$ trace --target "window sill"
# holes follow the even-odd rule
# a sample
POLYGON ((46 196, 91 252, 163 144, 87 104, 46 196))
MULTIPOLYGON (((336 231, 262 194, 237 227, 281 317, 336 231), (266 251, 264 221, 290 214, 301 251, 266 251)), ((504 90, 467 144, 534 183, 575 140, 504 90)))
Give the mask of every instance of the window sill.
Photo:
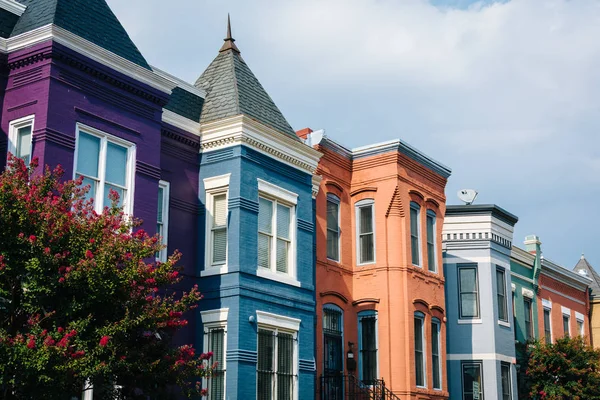
POLYGON ((498 320, 498 325, 509 328, 511 327, 511 324, 508 322, 500 320, 498 320))
POLYGON ((299 287, 301 286, 300 282, 296 279, 286 274, 276 273, 270 270, 261 267, 257 267, 256 275, 263 278, 272 280, 277 281, 281 283, 299 287))
POLYGON ((459 319, 457 323, 460 324, 482 324, 482 319, 459 319))
POLYGON ((226 264, 224 265, 216 266, 212 266, 205 269, 205 270, 201 271, 200 276, 203 277, 208 276, 219 275, 228 273, 228 268, 226 264))
POLYGON ((373 261, 369 262, 361 263, 357 264, 358 267, 372 265, 376 264, 376 261, 373 261))

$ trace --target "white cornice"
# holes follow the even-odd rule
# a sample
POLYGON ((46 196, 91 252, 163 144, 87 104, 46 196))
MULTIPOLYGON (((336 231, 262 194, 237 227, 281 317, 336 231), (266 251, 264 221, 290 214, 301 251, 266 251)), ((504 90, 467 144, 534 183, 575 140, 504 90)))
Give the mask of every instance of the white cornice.
POLYGON ((193 134, 198 135, 200 134, 200 124, 189 119, 179 115, 169 110, 163 109, 162 117, 162 121, 169 124, 193 134))
POLYGON ((171 80, 164 77, 150 70, 138 65, 99 46, 68 31, 53 24, 49 24, 24 33, 0 42, 0 51, 11 52, 26 48, 50 40, 57 42, 91 59, 109 67, 123 74, 163 92, 169 94, 178 85, 171 80))
POLYGON ((177 84, 177 86, 183 89, 204 99, 206 95, 205 91, 168 73, 158 68, 151 66, 152 69, 156 74, 177 84))
POLYGON ((201 152, 213 151, 242 144, 288 165, 312 175, 317 167, 321 153, 303 143, 276 131, 244 115, 239 115, 210 123, 202 124, 201 129, 201 152))
POLYGON ((257 310, 256 312, 257 316, 257 323, 260 325, 264 325, 277 327, 298 332, 300 328, 301 321, 302 320, 298 319, 257 310))
POLYGON ((27 7, 24 5, 13 0, 0 0, 0 8, 1 8, 14 14, 20 17, 23 14, 27 7))
POLYGON ((520 262, 524 266, 532 269, 535 261, 535 256, 532 254, 520 248, 513 245, 511 252, 511 258, 514 260, 520 262))
POLYGON ((312 180, 312 196, 314 200, 316 198, 318 194, 320 189, 320 185, 323 178, 321 175, 313 175, 312 180))
POLYGON ((579 290, 585 290, 585 288, 589 286, 592 281, 590 278, 588 278, 566 269, 551 261, 547 259, 542 259, 542 263, 541 273, 552 278, 579 290))

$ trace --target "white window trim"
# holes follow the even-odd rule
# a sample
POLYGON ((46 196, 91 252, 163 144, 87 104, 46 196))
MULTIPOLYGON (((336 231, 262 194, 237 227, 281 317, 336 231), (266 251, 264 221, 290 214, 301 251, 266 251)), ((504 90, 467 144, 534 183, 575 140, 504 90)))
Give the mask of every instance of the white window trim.
MULTIPOLYGON (((502 319, 498 318, 498 324, 506 327, 510 327, 509 305, 508 302, 507 279, 506 269, 500 266, 496 266, 496 278, 498 272, 501 272, 503 276, 504 297, 505 309, 506 319, 502 319)), ((498 300, 498 293, 496 293, 496 300, 498 300)), ((498 310, 499 311, 500 304, 497 304, 498 310)), ((496 292, 497 290, 497 284, 496 286, 496 292)), ((499 312, 498 315, 499 318, 499 312)))
POLYGON ((544 316, 544 312, 547 311, 549 312, 549 318, 550 338, 550 342, 553 343, 554 335, 554 333, 552 321, 552 306, 551 302, 549 307, 547 307, 545 303, 544 305, 544 300, 542 299, 543 304, 542 315, 542 327, 544 331, 544 336, 545 334, 545 328, 544 324, 545 324, 544 316))
POLYGON ((109 141, 127 148, 126 182, 127 194, 122 200, 123 210, 126 215, 133 215, 134 206, 136 161, 136 144, 97 129, 77 122, 76 127, 76 141, 74 157, 73 179, 76 179, 77 173, 77 169, 79 142, 80 132, 97 137, 101 140, 98 166, 99 172, 99 180, 101 184, 99 184, 94 198, 94 208, 96 212, 101 213, 104 207, 103 203, 104 199, 104 188, 106 169, 106 156, 107 143, 109 141))
POLYGON ((19 129, 27 126, 31 124, 31 135, 30 150, 31 148, 30 160, 33 159, 33 135, 35 119, 35 115, 29 115, 9 122, 9 138, 7 151, 11 153, 16 156, 16 154, 18 139, 17 134, 19 129))
POLYGON ((170 183, 166 181, 160 180, 159 183, 159 188, 163 188, 163 221, 162 223, 163 227, 162 244, 166 246, 165 248, 160 251, 157 260, 162 262, 166 262, 168 254, 168 239, 169 221, 170 187, 170 183))
POLYGON ((570 317, 571 313, 571 310, 569 308, 562 306, 561 305, 561 310, 563 315, 566 315, 570 317))
POLYGON ((432 384, 433 390, 442 390, 444 373, 443 374, 442 349, 442 336, 441 338, 442 333, 441 326, 442 328, 441 321, 437 318, 432 318, 432 325, 435 324, 437 325, 438 335, 438 359, 439 367, 438 365, 440 375, 439 380, 440 378, 440 387, 435 387, 433 380, 433 368, 432 371, 432 384))
POLYGON ((585 318, 583 314, 578 312, 575 312, 576 323, 581 323, 582 325, 581 329, 578 333, 581 337, 585 336, 585 318))
MULTIPOLYGON (((276 335, 280 331, 284 333, 292 334, 294 342, 293 351, 293 374, 295 378, 294 387, 293 400, 299 400, 299 391, 298 387, 299 377, 299 340, 298 336, 301 320, 294 318, 257 310, 256 312, 257 328, 273 331, 276 335)), ((258 340, 257 342, 257 355, 258 353, 258 340)))
POLYGON ((375 264, 377 259, 376 234, 376 224, 375 203, 374 199, 364 199, 355 203, 354 208, 355 208, 356 230, 355 232, 356 236, 356 264, 359 266, 375 264), (361 263, 360 250, 361 252, 360 243, 360 214, 359 209, 365 206, 370 206, 372 210, 372 221, 373 243, 373 260, 368 262, 361 263))
MULTIPOLYGON (((415 312, 413 322, 414 325, 414 319, 418 319, 421 320, 421 340, 423 348, 422 347, 423 369, 423 385, 416 385, 417 388, 427 388, 427 374, 428 370, 427 365, 427 345, 425 331, 426 328, 425 323, 426 319, 424 314, 420 312, 415 312)), ((416 340, 414 344, 416 347, 416 340)), ((415 369, 416 371, 416 364, 415 369)))
MULTIPOLYGON (((422 226, 421 219, 421 206, 417 203, 411 200, 410 205, 410 209, 413 209, 417 211, 417 239, 419 260, 419 264, 414 264, 412 261, 412 233, 410 228, 409 232, 411 235, 411 264, 416 267, 423 268, 422 239, 423 241, 422 235, 423 237, 421 230, 422 226)), ((410 211, 409 213, 409 224, 412 225, 412 221, 410 219, 410 211)))
MULTIPOLYGON (((337 231, 338 237, 337 235, 338 242, 337 251, 338 249, 337 259, 328 258, 330 257, 326 254, 328 260, 331 260, 335 262, 341 263, 341 253, 342 255, 341 246, 341 229, 340 225, 341 213, 341 201, 338 196, 331 193, 327 194, 326 202, 336 203, 338 207, 337 223, 338 227, 337 226, 337 231)), ((325 224, 326 234, 326 240, 327 236, 329 230, 327 225, 327 218, 325 224)))
MULTIPOLYGON (((203 277, 228 273, 228 259, 229 237, 229 230, 227 226, 227 233, 226 256, 224 264, 217 264, 213 265, 212 260, 212 253, 213 249, 212 234, 213 215, 214 197, 218 195, 225 194, 225 199, 227 206, 227 215, 229 212, 228 204, 229 200, 229 185, 231 173, 203 179, 205 191, 205 221, 205 265, 203 270, 200 275, 203 277)), ((226 223, 228 226, 228 214, 226 223)))
POLYGON ((481 302, 481 294, 479 284, 479 264, 464 263, 466 264, 457 264, 457 272, 458 304, 459 324, 481 323, 482 319, 481 302), (474 269, 476 273, 477 312, 477 316, 474 317, 462 316, 462 302, 461 294, 460 275, 461 269, 474 269), (461 322, 463 321, 470 321, 468 322, 461 322))
POLYGON ((522 288, 522 296, 530 299, 533 300, 535 296, 533 290, 525 288, 522 288))
POLYGON ((429 254, 427 251, 427 271, 434 273, 438 273, 439 269, 437 257, 437 215, 435 211, 431 209, 426 209, 426 225, 425 240, 426 246, 428 246, 427 237, 427 223, 428 217, 433 217, 433 248, 434 258, 433 262, 435 267, 433 271, 429 269, 430 260, 429 259, 429 254))
MULTIPOLYGON (((297 220, 296 216, 298 195, 287 190, 257 178, 259 193, 259 199, 263 198, 272 202, 273 204, 271 224, 273 236, 271 243, 269 268, 260 267, 257 264, 256 271, 257 276, 293 286, 300 287, 301 285, 297 278, 297 220), (277 205, 280 204, 290 208, 290 239, 290 247, 288 257, 288 272, 285 273, 277 271, 276 259, 277 233, 277 205)), ((257 228, 257 238, 259 233, 257 228)))
MULTIPOLYGON (((223 377, 224 381, 224 395, 226 395, 227 371, 227 321, 229 308, 224 308, 220 309, 210 310, 200 312, 204 330, 203 339, 203 350, 209 350, 209 334, 211 329, 218 328, 224 328, 223 347, 223 359, 222 368, 224 371, 223 377)), ((203 377, 202 381, 203 387, 208 387, 208 379, 203 377)), ((212 399, 211 394, 209 389, 208 400, 212 399)))
POLYGON ((542 304, 543 308, 545 308, 551 310, 552 308, 552 303, 551 301, 546 299, 542 299, 542 304))

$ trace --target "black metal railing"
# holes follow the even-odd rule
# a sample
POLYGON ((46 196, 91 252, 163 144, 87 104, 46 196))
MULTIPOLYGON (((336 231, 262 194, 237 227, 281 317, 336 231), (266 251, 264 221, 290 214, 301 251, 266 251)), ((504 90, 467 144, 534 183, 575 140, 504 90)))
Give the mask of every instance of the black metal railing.
POLYGON ((402 400, 386 387, 383 379, 377 379, 366 382, 361 381, 353 375, 329 375, 327 376, 321 376, 320 383, 320 392, 321 400, 402 400))

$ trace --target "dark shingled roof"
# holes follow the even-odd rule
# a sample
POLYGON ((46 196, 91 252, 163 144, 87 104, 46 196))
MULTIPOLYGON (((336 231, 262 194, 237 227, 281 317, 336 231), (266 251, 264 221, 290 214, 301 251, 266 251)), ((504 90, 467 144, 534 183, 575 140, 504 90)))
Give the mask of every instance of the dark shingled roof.
POLYGON ((199 122, 201 113, 204 100, 203 98, 180 87, 176 87, 172 92, 169 102, 165 107, 166 109, 191 120, 199 122))
POLYGON ((600 276, 588 262, 582 254, 580 259, 576 265, 573 270, 578 273, 588 277, 593 281, 590 285, 591 293, 593 297, 600 296, 600 276))
POLYGON ((4 9, 0 9, 0 36, 4 38, 8 38, 13 30, 15 25, 19 18, 20 17, 4 9))
POLYGON ((11 36, 15 36, 52 23, 111 52, 147 69, 150 67, 117 18, 104 0, 18 0, 28 7, 13 28, 11 36))
POLYGON ((195 86, 204 90, 206 95, 200 120, 201 124, 229 117, 243 114, 296 140, 300 141, 292 128, 243 59, 229 34, 230 30, 228 28, 228 36, 218 55, 195 83, 195 86))

